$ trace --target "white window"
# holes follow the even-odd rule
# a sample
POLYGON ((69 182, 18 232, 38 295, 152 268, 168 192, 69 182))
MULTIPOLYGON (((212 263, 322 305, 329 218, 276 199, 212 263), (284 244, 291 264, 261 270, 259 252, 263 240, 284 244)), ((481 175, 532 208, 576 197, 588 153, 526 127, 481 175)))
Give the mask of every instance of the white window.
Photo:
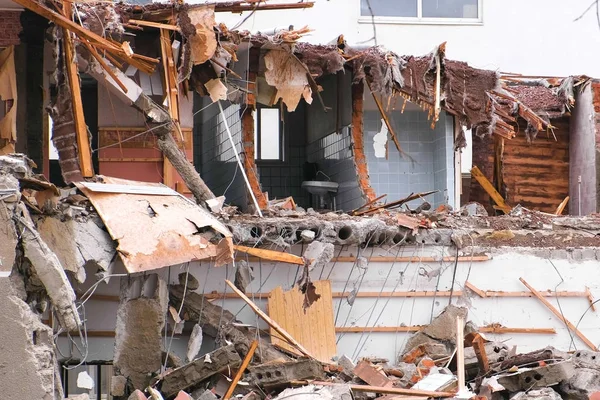
POLYGON ((481 24, 482 20, 482 0, 360 0, 361 9, 360 12, 360 22, 372 22, 374 16, 375 22, 404 23, 428 23, 451 24, 481 24))
POLYGON ((272 161, 284 161, 283 140, 283 126, 279 108, 261 108, 257 109, 254 120, 255 125, 254 134, 255 160, 272 161))

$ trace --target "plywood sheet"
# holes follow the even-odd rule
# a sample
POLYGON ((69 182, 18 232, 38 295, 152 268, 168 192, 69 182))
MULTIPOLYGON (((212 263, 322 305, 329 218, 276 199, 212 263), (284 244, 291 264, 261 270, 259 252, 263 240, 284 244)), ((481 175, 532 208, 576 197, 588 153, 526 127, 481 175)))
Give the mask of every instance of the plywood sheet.
MULTIPOLYGON (((102 219, 111 237, 118 242, 117 250, 127 270, 131 273, 151 270, 196 260, 216 258, 217 264, 231 262, 233 253, 231 234, 227 228, 209 213, 171 189, 171 195, 165 195, 165 190, 170 190, 162 185, 101 176, 103 182, 113 187, 134 188, 139 192, 141 185, 148 189, 141 194, 121 193, 111 193, 94 190, 95 186, 82 182, 76 183, 77 187, 87 196, 102 219), (200 234, 206 227, 225 236, 220 243, 214 244, 200 234), (153 188, 156 194, 150 194, 153 188)), ((132 190, 121 190, 125 192, 132 190)))
MULTIPOLYGON (((297 287, 285 292, 280 286, 270 292, 268 300, 268 309, 269 317, 274 320, 315 357, 319 360, 325 362, 331 362, 331 358, 337 354, 332 299, 331 285, 329 281, 315 281, 316 293, 322 296, 305 311, 303 307, 304 296, 297 287)), ((271 328, 271 337, 272 343, 291 352, 298 353, 296 349, 291 346, 271 328)))

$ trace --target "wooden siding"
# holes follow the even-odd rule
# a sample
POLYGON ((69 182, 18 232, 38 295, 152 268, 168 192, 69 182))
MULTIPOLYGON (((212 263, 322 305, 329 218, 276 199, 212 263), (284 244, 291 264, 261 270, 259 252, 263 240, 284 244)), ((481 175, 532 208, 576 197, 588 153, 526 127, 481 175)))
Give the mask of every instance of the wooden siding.
MULTIPOLYGON (((506 193, 505 199, 508 204, 512 206, 519 204, 530 209, 553 213, 569 192, 569 117, 565 117, 551 121, 555 128, 556 142, 551 132, 540 132, 537 137, 532 143, 528 143, 524 133, 525 125, 519 126, 518 136, 511 140, 505 140, 503 175, 506 193)), ((494 145, 491 136, 483 139, 473 138, 473 165, 477 165, 491 182, 493 178, 494 145)), ((491 214, 492 210, 490 198, 476 181, 472 179, 470 190, 470 201, 477 201, 484 205, 491 214)))

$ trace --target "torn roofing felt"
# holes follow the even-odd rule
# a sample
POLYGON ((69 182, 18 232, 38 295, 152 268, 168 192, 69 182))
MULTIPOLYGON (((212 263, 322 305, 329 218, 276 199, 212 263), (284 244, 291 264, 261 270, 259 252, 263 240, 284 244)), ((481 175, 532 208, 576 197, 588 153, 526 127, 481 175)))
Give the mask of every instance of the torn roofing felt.
POLYGON ((214 259, 217 266, 231 262, 233 252, 232 235, 226 227, 209 213, 178 193, 163 185, 99 176, 101 183, 77 182, 76 186, 87 196, 102 219, 111 237, 119 243, 117 249, 128 272, 132 273, 152 270, 167 266, 198 260, 214 259))

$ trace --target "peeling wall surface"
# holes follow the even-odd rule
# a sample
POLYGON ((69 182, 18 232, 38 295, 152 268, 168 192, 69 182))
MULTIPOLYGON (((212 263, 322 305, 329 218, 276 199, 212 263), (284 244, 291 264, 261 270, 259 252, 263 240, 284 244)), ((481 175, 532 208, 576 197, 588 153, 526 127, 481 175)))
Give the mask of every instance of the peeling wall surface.
MULTIPOLYGON (((335 248, 334 256, 393 257, 415 257, 415 262, 369 262, 366 269, 359 268, 354 262, 331 262, 312 271, 312 279, 331 279, 332 293, 345 292, 371 293, 371 297, 357 296, 352 306, 346 298, 333 297, 335 327, 392 327, 426 325, 449 304, 448 290, 456 291, 450 303, 469 308, 468 319, 481 327, 496 323, 509 328, 554 328, 557 334, 485 334, 489 340, 505 341, 508 346, 517 345, 517 352, 524 353, 548 345, 564 350, 585 349, 585 345, 575 336, 573 344, 564 323, 558 319, 535 297, 507 297, 481 298, 463 287, 467 280, 481 290, 529 292, 519 281, 520 276, 539 291, 584 291, 587 285, 594 298, 600 298, 600 272, 597 267, 600 251, 594 248, 557 250, 526 248, 487 248, 492 259, 488 261, 461 261, 456 264, 456 284, 452 286, 456 248, 428 245, 412 246, 368 248, 360 251, 355 247, 335 248), (419 297, 386 297, 388 292, 435 291, 447 292, 437 296, 419 297), (418 257, 440 259, 445 256, 445 261, 418 261, 418 257), (385 294, 377 298, 380 291, 385 294)), ((371 332, 367 328, 364 333, 338 333, 338 355, 344 354, 354 359, 371 356, 387 358, 393 363, 413 333, 371 332)), ((260 292, 267 293, 281 284, 284 290, 290 289, 296 280, 298 266, 264 261, 260 263, 251 261, 255 279, 247 289, 248 295, 266 312, 266 298, 260 299, 256 295, 262 285, 260 292)), ((598 312, 588 311, 589 303, 586 297, 550 297, 545 298, 556 307, 561 307, 565 317, 575 324, 585 314, 578 328, 594 343, 600 342, 600 317, 598 312)), ((201 283, 198 293, 232 293, 223 281, 227 279, 233 280, 235 268, 214 268, 208 263, 193 263, 189 270, 201 283)), ((114 329, 114 321, 99 314, 100 310, 113 310, 116 304, 93 300, 88 301, 89 331, 114 329)), ((241 322, 269 329, 240 298, 213 301, 232 312, 241 322)), ((90 338, 90 347, 95 359, 112 359, 111 338, 90 338)), ((186 334, 174 337, 173 351, 181 357, 185 357, 187 338, 186 334)), ((103 284, 96 293, 118 294, 118 283, 116 279, 107 286, 103 284)), ((215 349, 213 339, 205 336, 201 353, 215 349)), ((171 284, 177 283, 177 274, 186 270, 182 267, 171 270, 171 284)), ((292 253, 302 254, 302 246, 293 246, 292 253)), ((158 271, 164 279, 168 279, 168 271, 158 271)), ((461 252, 461 256, 470 256, 469 252, 461 252)))
MULTIPOLYGON (((430 126, 432 122, 427 120, 427 113, 423 111, 406 111, 402 113, 398 110, 393 110, 389 115, 402 149, 407 155, 401 155, 390 138, 387 143, 388 149, 388 159, 376 157, 374 147, 374 137, 382 127, 381 117, 378 111, 365 111, 365 132, 364 139, 371 184, 378 196, 387 193, 386 201, 392 201, 406 197, 413 193, 439 190, 439 192, 427 198, 434 208, 443 204, 454 206, 454 147, 452 117, 444 112, 440 113, 440 119, 433 130, 430 126)), ((408 204, 415 207, 422 203, 420 199, 408 204)))

